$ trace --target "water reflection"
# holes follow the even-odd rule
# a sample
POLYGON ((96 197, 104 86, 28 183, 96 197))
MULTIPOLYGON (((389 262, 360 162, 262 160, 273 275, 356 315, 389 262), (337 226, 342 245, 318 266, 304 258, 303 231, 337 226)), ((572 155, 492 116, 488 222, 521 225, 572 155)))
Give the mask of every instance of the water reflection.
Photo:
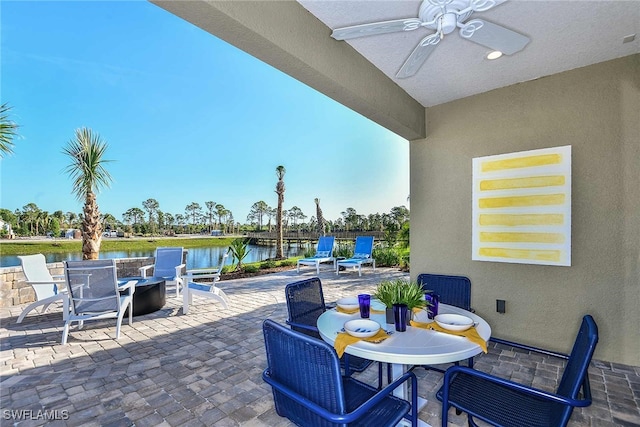
MULTIPOLYGON (((189 248, 187 256, 187 268, 199 268, 214 267, 218 266, 227 247, 221 247, 197 248, 189 248)), ((247 263, 261 261, 275 256, 276 250, 276 246, 265 246, 249 245, 250 252, 243 262, 247 263)), ((118 251, 100 252, 99 259, 120 258, 150 257, 154 255, 154 251, 118 251)), ((82 260, 82 254, 75 252, 69 253, 58 253, 44 254, 47 263, 61 262, 68 260, 82 260)), ((299 247, 296 243, 289 246, 285 245, 283 248, 285 257, 291 257, 300 255, 304 252, 304 248, 299 247)), ((0 266, 5 267, 16 266, 20 265, 19 259, 15 256, 0 256, 0 266)), ((231 260, 226 263, 230 264, 231 260)))

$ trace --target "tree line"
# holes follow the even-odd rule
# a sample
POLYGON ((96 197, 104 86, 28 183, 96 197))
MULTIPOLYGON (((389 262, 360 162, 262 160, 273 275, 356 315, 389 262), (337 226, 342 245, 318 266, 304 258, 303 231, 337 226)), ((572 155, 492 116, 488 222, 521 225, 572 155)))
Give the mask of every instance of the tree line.
MULTIPOLYGON (((138 207, 132 207, 121 214, 120 219, 110 213, 100 214, 103 231, 117 231, 139 235, 160 235, 210 233, 216 229, 223 234, 238 234, 250 231, 274 231, 276 223, 277 208, 272 208, 264 201, 257 201, 251 207, 245 223, 237 222, 231 210, 227 209, 223 204, 208 200, 202 205, 196 201, 185 206, 184 212, 174 214, 161 210, 159 201, 150 197, 138 207)), ((62 235, 66 229, 81 229, 84 213, 58 210, 52 213, 41 209, 34 203, 30 203, 19 209, 11 210, 0 207, 0 218, 10 224, 16 236, 38 236, 49 235, 57 237, 62 235)), ((404 206, 398 206, 391 209, 389 213, 360 214, 350 207, 341 212, 341 216, 333 220, 322 218, 323 228, 326 233, 341 231, 399 231, 409 220, 409 210, 404 206)), ((297 231, 305 232, 318 230, 317 214, 308 216, 296 205, 282 212, 283 228, 284 232, 297 231)), ((7 231, 2 229, 0 235, 6 238, 7 231)))

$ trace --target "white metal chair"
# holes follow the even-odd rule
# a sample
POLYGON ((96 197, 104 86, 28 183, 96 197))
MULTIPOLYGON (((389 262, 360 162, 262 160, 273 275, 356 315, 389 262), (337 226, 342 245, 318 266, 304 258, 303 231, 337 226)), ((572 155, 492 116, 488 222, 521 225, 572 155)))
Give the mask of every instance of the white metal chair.
POLYGON ((157 247, 155 253, 155 261, 153 265, 144 266, 139 268, 140 274, 143 278, 147 278, 147 271, 153 267, 153 277, 159 277, 165 279, 165 286, 168 288, 172 286, 176 286, 176 299, 180 294, 180 290, 183 284, 182 273, 182 269, 186 266, 183 262, 183 247, 157 247))
POLYGON ((220 302, 225 309, 228 308, 228 300, 226 294, 219 288, 214 285, 220 280, 221 273, 229 254, 227 251, 223 256, 219 268, 192 269, 187 271, 184 277, 186 284, 183 289, 183 314, 188 314, 189 306, 192 302, 194 296, 212 299, 220 302), (208 279, 204 282, 195 282, 195 280, 201 280, 208 279))
POLYGON ((65 280, 63 275, 51 275, 47 267, 44 255, 40 254, 19 256, 24 274, 26 278, 26 283, 30 284, 34 290, 36 297, 36 301, 28 305, 22 312, 17 319, 17 323, 21 323, 26 315, 31 311, 39 306, 43 306, 41 313, 45 313, 49 306, 53 303, 59 301, 63 302, 63 319, 66 320, 69 312, 69 302, 67 292, 64 286, 65 280))
POLYGON ((65 323, 62 338, 62 344, 66 344, 71 323, 79 322, 79 329, 83 327, 83 323, 88 320, 117 319, 116 330, 116 340, 120 337, 121 323, 128 307, 129 325, 132 325, 133 305, 133 296, 137 280, 132 280, 123 285, 118 285, 115 259, 99 260, 65 261, 65 275, 71 303, 71 311, 65 323))
POLYGON ((354 254, 351 258, 337 261, 336 274, 339 274, 340 267, 350 267, 357 268, 359 276, 361 276, 361 269, 363 265, 372 264, 374 272, 375 270, 375 259, 373 259, 373 252, 374 236, 357 236, 355 241, 354 254))
POLYGON ((335 238, 334 236, 323 236, 319 238, 316 250, 316 254, 310 258, 305 258, 297 260, 297 273, 300 273, 300 265, 310 265, 316 267, 316 274, 319 274, 320 264, 326 262, 333 261, 333 268, 336 269, 336 259, 333 255, 333 251, 335 238))

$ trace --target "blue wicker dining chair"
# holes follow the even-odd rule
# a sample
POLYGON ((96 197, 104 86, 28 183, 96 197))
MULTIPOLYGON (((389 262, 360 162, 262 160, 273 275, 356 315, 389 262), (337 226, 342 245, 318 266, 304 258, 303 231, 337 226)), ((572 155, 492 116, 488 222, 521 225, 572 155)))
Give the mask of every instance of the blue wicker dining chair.
POLYGON ((471 307, 471 283, 469 278, 462 276, 444 275, 423 273, 417 276, 417 283, 421 286, 424 291, 432 291, 439 296, 439 302, 461 308, 468 311, 473 311, 471 307))
MULTIPOLYGON (((324 298, 321 281, 318 277, 298 281, 287 284, 285 288, 285 293, 288 312, 288 318, 286 323, 294 330, 315 338, 321 340, 317 327, 317 318, 327 310, 324 298)), ((345 375, 349 376, 351 371, 358 372, 362 372, 372 364, 371 360, 345 354, 341 359, 341 364, 345 370, 345 375)), ((379 371, 379 379, 382 375, 379 371)), ((381 380, 379 382, 381 386, 381 380)))
MULTIPOLYGON (((598 327, 590 315, 584 316, 570 355, 560 355, 567 360, 561 380, 555 393, 545 391, 465 367, 453 366, 446 371, 442 388, 437 393, 437 398, 442 401, 442 427, 448 426, 448 410, 452 406, 458 410, 467 413, 469 426, 476 426, 473 417, 477 418, 496 426, 531 427, 547 427, 566 426, 575 407, 585 407, 591 405, 591 395, 588 376, 588 368, 598 340, 598 327)), ((516 343, 509 343, 515 347, 520 347, 547 355, 559 355, 548 351, 520 345, 516 343)))
POLYGON ((264 371, 262 377, 272 388, 275 407, 277 414, 288 419, 297 425, 306 427, 353 426, 371 427, 395 426, 404 418, 410 420, 412 426, 417 426, 417 380, 415 374, 409 371, 380 391, 351 377, 342 377, 337 354, 332 346, 325 342, 287 328, 267 318, 263 323, 263 329, 267 360, 267 367, 264 371), (392 394, 395 388, 407 381, 411 383, 411 403, 392 394))
MULTIPOLYGON (((439 296, 439 303, 442 303, 455 306, 471 312, 475 312, 471 307, 471 283, 469 278, 463 276, 445 275, 423 273, 418 275, 416 280, 425 292, 431 291, 439 296)), ((426 369, 444 373, 444 370, 436 367, 423 365, 422 367, 426 369)), ((467 359, 468 367, 473 367, 473 357, 467 359)), ((459 366, 459 361, 454 363, 459 366)))

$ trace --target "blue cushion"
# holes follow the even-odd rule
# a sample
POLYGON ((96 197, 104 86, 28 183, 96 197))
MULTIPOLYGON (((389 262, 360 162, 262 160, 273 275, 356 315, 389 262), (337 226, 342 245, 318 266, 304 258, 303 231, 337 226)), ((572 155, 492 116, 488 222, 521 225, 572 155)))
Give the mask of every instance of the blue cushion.
POLYGON ((206 292, 210 292, 211 290, 211 285, 202 284, 191 282, 189 282, 189 288, 192 289, 206 292))

